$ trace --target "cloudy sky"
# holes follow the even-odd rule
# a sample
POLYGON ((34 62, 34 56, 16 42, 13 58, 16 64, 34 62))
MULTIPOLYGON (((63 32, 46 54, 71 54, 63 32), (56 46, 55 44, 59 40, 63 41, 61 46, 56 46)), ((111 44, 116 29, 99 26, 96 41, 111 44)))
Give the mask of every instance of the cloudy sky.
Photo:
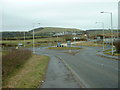
POLYGON ((102 28, 100 23, 99 24, 95 24, 95 22, 103 22, 105 23, 105 28, 110 28, 110 14, 105 13, 103 14, 99 13, 102 11, 108 12, 112 12, 113 14, 113 27, 116 28, 118 27, 118 4, 119 0, 2 0, 2 4, 0 1, 0 7, 1 5, 2 9, 0 9, 0 13, 1 17, 0 18, 2 22, 0 22, 0 30, 12 30, 10 31, 17 30, 31 30, 33 27, 33 22, 36 28, 37 27, 41 26, 42 27, 63 27, 67 28, 68 27, 73 28, 77 28, 85 30, 88 29, 98 28, 102 28), (36 23, 40 23, 40 25, 38 24, 36 23))

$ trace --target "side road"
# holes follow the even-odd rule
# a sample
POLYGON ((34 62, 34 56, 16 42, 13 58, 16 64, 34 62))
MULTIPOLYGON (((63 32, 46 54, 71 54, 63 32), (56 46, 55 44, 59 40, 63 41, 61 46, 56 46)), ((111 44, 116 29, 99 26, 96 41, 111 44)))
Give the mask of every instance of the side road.
POLYGON ((41 87, 42 88, 80 88, 80 87, 74 79, 71 73, 65 66, 62 61, 54 56, 52 56, 48 55, 52 58, 51 59, 49 63, 48 68, 46 75, 45 80, 41 87))

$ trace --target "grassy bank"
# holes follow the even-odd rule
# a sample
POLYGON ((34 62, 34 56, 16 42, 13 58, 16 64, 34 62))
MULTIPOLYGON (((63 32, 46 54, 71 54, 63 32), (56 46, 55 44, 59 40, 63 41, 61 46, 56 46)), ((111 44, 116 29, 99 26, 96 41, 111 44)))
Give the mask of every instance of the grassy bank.
POLYGON ((2 54, 2 77, 3 85, 6 84, 8 78, 10 78, 13 74, 17 73, 17 72, 24 64, 24 62, 25 64, 27 60, 32 56, 32 52, 28 50, 21 49, 15 50, 17 49, 11 49, 7 51, 5 51, 5 54, 2 54))
POLYGON ((2 87, 7 88, 5 87, 10 88, 35 88, 40 87, 40 84, 41 86, 43 79, 44 81, 44 76, 46 71, 49 60, 49 58, 50 57, 46 56, 32 55, 32 58, 29 59, 19 71, 19 72, 7 80, 8 81, 7 84, 6 84, 2 87))
POLYGON ((88 46, 97 47, 101 47, 102 45, 102 44, 91 42, 83 42, 75 44, 78 46, 88 46))
POLYGON ((82 49, 78 47, 50 47, 47 49, 54 50, 69 50, 69 49, 73 50, 82 49))
MULTIPOLYGON (((109 52, 113 50, 111 49, 107 49, 109 50, 105 50, 104 53, 105 54, 112 55, 112 52, 109 52)), ((120 56, 120 53, 119 53, 115 51, 114 53, 113 51, 114 56, 120 56)), ((115 50, 115 49, 114 48, 114 50, 115 50)))

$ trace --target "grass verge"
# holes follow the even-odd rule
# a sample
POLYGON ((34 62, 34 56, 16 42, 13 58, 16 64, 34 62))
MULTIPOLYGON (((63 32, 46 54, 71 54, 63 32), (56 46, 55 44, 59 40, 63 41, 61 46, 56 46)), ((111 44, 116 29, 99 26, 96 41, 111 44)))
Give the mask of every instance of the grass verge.
POLYGON ((24 64, 24 62, 25 64, 27 60, 32 56, 32 52, 30 50, 22 49, 16 49, 18 50, 14 49, 9 49, 11 50, 6 51, 5 50, 6 54, 3 54, 2 57, 2 76, 3 86, 6 82, 7 78, 11 77, 11 76, 19 70, 24 64))
POLYGON ((97 47, 101 47, 103 45, 101 44, 100 44, 92 42, 84 42, 80 43, 77 43, 76 46, 88 46, 97 47))
POLYGON ((18 73, 14 75, 10 78, 9 77, 7 81, 8 81, 6 85, 3 86, 3 88, 35 88, 39 87, 42 83, 42 81, 43 81, 47 66, 48 66, 49 58, 48 56, 42 56, 36 55, 32 55, 32 56, 23 66, 19 71, 18 73))
POLYGON ((67 50, 71 49, 72 50, 77 50, 82 48, 76 47, 50 47, 46 49, 55 50, 67 50))
POLYGON ((106 54, 114 56, 120 56, 120 53, 115 52, 117 51, 113 52, 114 55, 112 55, 112 52, 109 52, 113 50, 111 49, 107 49, 109 50, 105 50, 104 53, 105 54, 106 54))

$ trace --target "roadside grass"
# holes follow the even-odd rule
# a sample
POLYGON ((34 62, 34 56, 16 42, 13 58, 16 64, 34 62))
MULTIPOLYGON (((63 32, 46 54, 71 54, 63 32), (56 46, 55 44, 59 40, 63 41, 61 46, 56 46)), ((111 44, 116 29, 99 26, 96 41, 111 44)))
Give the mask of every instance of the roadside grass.
POLYGON ((8 81, 7 84, 4 85, 3 88, 39 88, 42 83, 42 82, 44 79, 44 78, 46 71, 49 61, 49 57, 48 56, 32 55, 32 59, 31 57, 23 66, 19 71, 18 73, 17 73, 13 76, 6 81, 8 81))
MULTIPOLYGON (((115 52, 114 53, 113 57, 114 56, 120 56, 120 54, 115 52)), ((105 52, 104 54, 112 55, 112 53, 110 52, 105 52)))
POLYGON ((50 47, 46 49, 55 50, 77 50, 82 48, 76 47, 50 47))
MULTIPOLYGON (((107 49, 109 50, 105 50, 104 53, 105 54, 111 55, 113 54, 109 51, 112 51, 112 49, 107 49)), ((119 53, 115 51, 116 52, 113 52, 114 55, 112 56, 120 56, 120 53, 119 53)), ((115 50, 115 49, 114 48, 114 50, 115 50)))
POLYGON ((75 44, 77 46, 88 46, 97 47, 101 47, 102 45, 102 44, 91 42, 83 42, 75 44))
POLYGON ((8 50, 8 53, 6 50, 7 54, 2 54, 2 80, 3 84, 2 82, 3 85, 6 84, 6 83, 9 77, 10 78, 13 74, 17 73, 17 72, 24 64, 32 55, 32 52, 28 50, 24 49, 20 49, 16 50, 17 49, 10 49, 12 50, 8 50))

